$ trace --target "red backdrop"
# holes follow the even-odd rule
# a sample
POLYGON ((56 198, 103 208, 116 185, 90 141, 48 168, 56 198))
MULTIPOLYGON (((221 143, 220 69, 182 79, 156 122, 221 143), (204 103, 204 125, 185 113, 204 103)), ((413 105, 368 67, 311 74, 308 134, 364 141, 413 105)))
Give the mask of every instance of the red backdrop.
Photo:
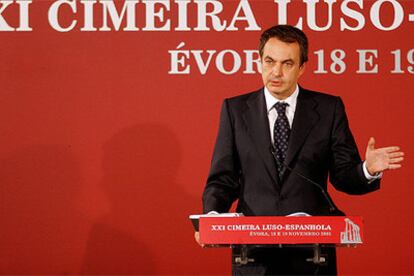
MULTIPOLYGON (((63 5, 58 15, 61 26, 68 27, 74 18, 77 26, 67 32, 56 31, 48 20, 48 10, 54 2, 45 0, 29 4, 30 31, 0 31, 0 188, 0 273, 70 274, 224 274, 230 272, 230 251, 225 249, 200 249, 194 241, 192 227, 186 216, 201 212, 201 196, 208 170, 217 129, 220 106, 224 98, 255 90, 261 86, 260 74, 245 74, 245 51, 256 49, 261 31, 281 21, 276 3, 272 1, 248 1, 260 30, 248 31, 248 21, 238 20, 236 31, 217 31, 212 28, 211 19, 206 20, 211 31, 195 31, 198 20, 196 3, 189 0, 187 16, 190 31, 177 31, 177 5, 172 0, 168 11, 160 4, 155 10, 164 9, 164 18, 155 19, 156 26, 162 26, 169 17, 171 25, 170 31, 145 31, 145 7, 141 0, 136 7, 137 31, 123 31, 126 21, 122 21, 120 30, 98 31, 103 23, 101 3, 96 4, 93 21, 98 30, 82 33, 84 10, 78 1, 77 11, 73 12, 68 5, 63 5), (187 74, 172 74, 172 53, 182 41, 186 45, 181 49, 193 51, 183 60, 192 70, 187 74), (241 69, 232 74, 222 74, 216 64, 217 54, 226 50, 235 50, 224 55, 224 69, 230 71, 234 64, 234 52, 241 56, 241 69), (200 74, 193 50, 202 50, 203 61, 207 60, 209 50, 217 50, 205 74, 200 74)), ((362 154, 369 137, 374 135, 378 146, 400 145, 407 155, 402 170, 385 172, 380 191, 363 197, 346 195, 330 190, 337 204, 350 215, 361 215, 365 218, 366 244, 355 249, 339 249, 338 260, 340 274, 414 274, 412 227, 413 170, 410 156, 413 152, 413 97, 411 89, 413 78, 413 27, 414 1, 364 1, 362 9, 355 1, 348 5, 366 19, 359 31, 341 30, 341 18, 355 28, 360 22, 341 10, 341 1, 333 1, 333 24, 326 31, 314 31, 306 22, 310 15, 303 0, 288 4, 287 23, 294 24, 303 16, 303 28, 310 38, 310 62, 300 84, 305 87, 341 96, 344 100, 352 129, 362 154), (357 73, 361 64, 357 49, 377 50, 377 57, 372 60, 379 70, 375 73, 357 73), (330 53, 336 49, 343 49, 345 69, 339 65, 331 69, 330 53), (324 74, 317 73, 322 50, 324 54, 324 74), (372 22, 377 18, 384 27, 396 25, 392 30, 384 31, 372 22), (394 7, 403 7, 402 23, 397 20, 400 11, 394 12, 394 7), (381 6, 375 14, 375 5, 381 6)), ((16 28, 21 24, 19 6, 15 2, 2 10, 2 17, 9 26, 16 28)), ((218 18, 231 22, 240 1, 221 1, 223 9, 218 18)), ((328 4, 319 1, 316 12, 318 26, 325 26, 328 21, 328 4)), ((115 1, 119 11, 124 1, 115 1)))

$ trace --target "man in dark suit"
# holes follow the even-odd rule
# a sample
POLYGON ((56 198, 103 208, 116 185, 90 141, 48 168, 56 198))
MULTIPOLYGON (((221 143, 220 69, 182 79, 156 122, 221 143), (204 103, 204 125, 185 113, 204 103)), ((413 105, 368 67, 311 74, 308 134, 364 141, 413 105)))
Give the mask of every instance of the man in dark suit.
MULTIPOLYGON (((304 212, 313 215, 335 215, 340 213, 329 201, 312 181, 317 183, 326 191, 328 178, 336 189, 351 194, 364 194, 379 189, 381 175, 384 170, 400 168, 403 156, 398 147, 375 148, 374 138, 369 139, 364 163, 360 158, 357 147, 349 127, 343 103, 339 97, 329 95, 304 89, 297 84, 299 77, 304 73, 308 50, 308 42, 305 34, 293 26, 281 25, 266 30, 261 36, 259 52, 261 57, 264 88, 257 91, 225 100, 222 107, 218 136, 214 150, 211 168, 203 196, 203 208, 205 213, 216 212, 228 212, 233 202, 238 200, 237 211, 247 216, 283 216, 298 212, 304 212)), ((335 250, 327 250, 328 265, 319 266, 305 260, 312 257, 312 250, 293 248, 252 248, 248 255, 256 261, 243 266, 233 264, 233 274, 336 274, 335 250)))

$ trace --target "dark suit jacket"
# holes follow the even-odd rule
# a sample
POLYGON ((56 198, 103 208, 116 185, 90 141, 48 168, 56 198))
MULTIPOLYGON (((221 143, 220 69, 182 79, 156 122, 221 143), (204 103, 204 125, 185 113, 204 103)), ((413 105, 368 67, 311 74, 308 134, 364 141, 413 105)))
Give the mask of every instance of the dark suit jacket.
MULTIPOLYGON (((281 180, 277 175, 276 164, 271 151, 271 139, 263 89, 254 92, 225 100, 222 107, 218 135, 214 150, 211 167, 203 197, 203 208, 205 213, 210 211, 227 212, 234 201, 238 199, 237 211, 249 216, 262 216, 285 215, 300 211, 315 215, 329 215, 329 205, 318 188, 290 171, 286 170, 281 180)), ((343 103, 339 97, 311 91, 300 88, 285 163, 294 170, 318 183, 326 190, 328 177, 336 189, 350 194, 362 194, 379 189, 379 179, 369 184, 363 173, 362 164, 355 141, 349 127, 343 103)))

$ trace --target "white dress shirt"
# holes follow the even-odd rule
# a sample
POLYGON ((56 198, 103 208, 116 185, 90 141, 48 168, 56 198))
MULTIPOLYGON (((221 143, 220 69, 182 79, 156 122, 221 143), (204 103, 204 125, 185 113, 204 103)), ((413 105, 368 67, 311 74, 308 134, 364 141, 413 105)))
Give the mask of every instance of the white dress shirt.
POLYGON ((292 128, 292 126, 294 115, 296 109, 297 97, 299 93, 299 88, 296 84, 296 88, 293 94, 292 94, 287 98, 283 100, 279 100, 270 94, 270 93, 266 87, 265 87, 264 91, 267 109, 267 112, 271 137, 272 144, 274 144, 274 130, 273 132, 275 122, 278 116, 276 109, 274 105, 279 102, 287 103, 288 105, 286 108, 286 115, 288 119, 290 128, 292 128))

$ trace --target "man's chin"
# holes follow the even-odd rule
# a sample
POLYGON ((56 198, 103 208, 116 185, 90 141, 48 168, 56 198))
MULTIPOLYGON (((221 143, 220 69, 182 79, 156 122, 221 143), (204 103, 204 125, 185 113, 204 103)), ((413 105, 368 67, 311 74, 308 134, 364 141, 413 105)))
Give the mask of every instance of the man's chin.
POLYGON ((293 93, 289 93, 286 89, 281 89, 283 88, 278 89, 274 87, 271 87, 267 86, 268 91, 275 97, 281 100, 282 100, 290 96, 293 93))
POLYGON ((270 93, 274 95, 282 95, 286 93, 286 91, 284 89, 278 88, 271 86, 273 87, 267 87, 270 93))

